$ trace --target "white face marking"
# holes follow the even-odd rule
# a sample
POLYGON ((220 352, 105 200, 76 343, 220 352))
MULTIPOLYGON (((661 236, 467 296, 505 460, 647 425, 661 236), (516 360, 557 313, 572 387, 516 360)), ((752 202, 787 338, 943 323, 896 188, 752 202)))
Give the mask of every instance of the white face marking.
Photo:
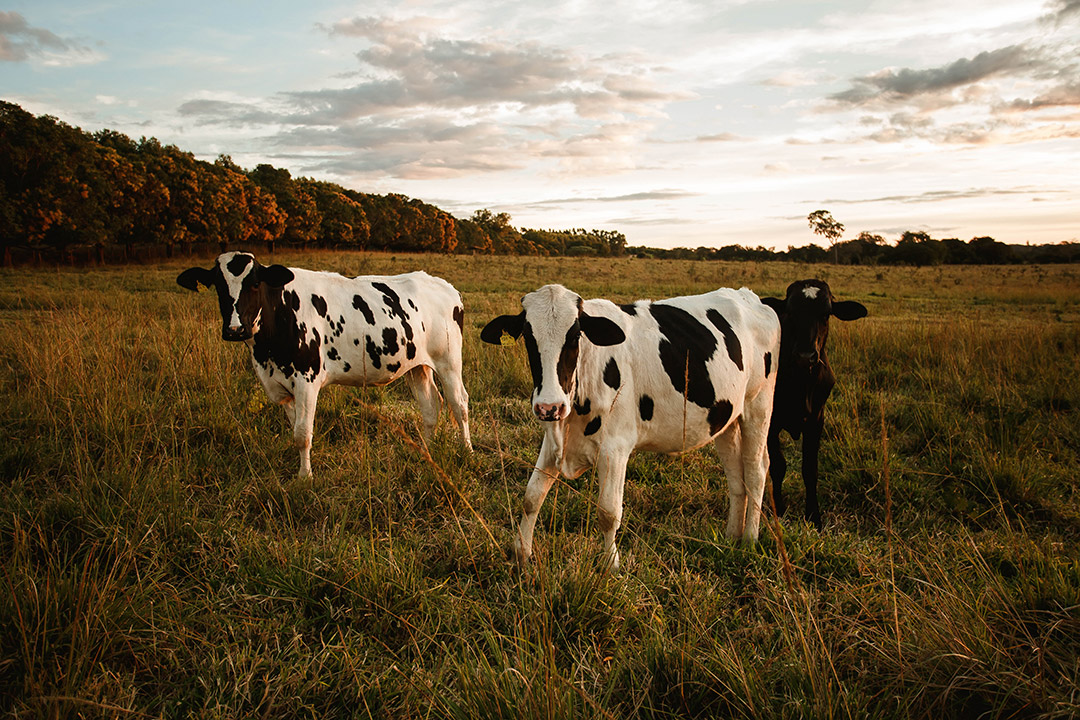
POLYGON ((228 262, 241 253, 228 253, 218 257, 218 265, 227 285, 229 294, 233 301, 233 312, 229 322, 230 327, 238 327, 242 325, 238 312, 238 303, 244 279, 254 268, 254 261, 248 262, 239 276, 234 275, 228 267, 228 262))
POLYGON ((819 288, 811 286, 803 288, 803 293, 806 298, 811 299, 815 299, 819 292, 819 288))
POLYGON ((533 403, 557 404, 563 403, 569 406, 572 402, 558 381, 557 368, 567 331, 578 319, 580 297, 561 285, 547 285, 525 296, 522 304, 541 358, 542 372, 541 392, 537 394, 534 387, 533 403))

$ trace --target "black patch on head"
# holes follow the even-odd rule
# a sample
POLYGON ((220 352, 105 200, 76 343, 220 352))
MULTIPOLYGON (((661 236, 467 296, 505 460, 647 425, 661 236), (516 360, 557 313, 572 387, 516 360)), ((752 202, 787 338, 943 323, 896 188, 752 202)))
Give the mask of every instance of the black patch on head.
POLYGON ((662 336, 658 350, 662 365, 675 390, 689 401, 706 409, 711 408, 715 400, 715 392, 709 377, 707 364, 715 352, 717 345, 716 337, 712 332, 689 313, 677 307, 653 302, 648 308, 657 322, 662 336))
POLYGON ((604 383, 613 389, 618 390, 621 383, 621 375, 616 360, 612 356, 606 365, 603 374, 603 379, 604 383))
POLYGON ((241 254, 233 257, 226 265, 227 269, 235 276, 239 277, 247 267, 251 263, 253 259, 250 255, 241 254))
POLYGON ((647 395, 642 395, 639 400, 639 414, 642 421, 649 421, 652 419, 654 411, 654 403, 651 397, 647 395))
POLYGON ((740 371, 744 369, 742 355, 741 343, 737 335, 730 324, 717 310, 710 308, 706 314, 707 318, 722 332, 728 354, 731 359, 740 371))
POLYGON ((584 436, 589 436, 598 432, 601 426, 601 417, 598 415, 587 424, 583 432, 584 436))
POLYGON ((771 365, 772 359, 771 352, 765 352, 764 359, 765 377, 768 378, 770 374, 771 370, 771 365))
POLYGON ((464 312, 463 307, 459 306, 455 306, 453 310, 452 315, 453 319, 458 326, 463 333, 464 317, 464 312))
POLYGON ((637 314, 637 307, 633 304, 624 304, 619 306, 622 311, 627 314, 633 316, 637 314))
POLYGON ((311 302, 318 315, 325 318, 327 315, 327 303, 324 298, 315 294, 311 294, 311 302))
POLYGON ((590 414, 591 410, 591 402, 589 398, 586 398, 579 403, 576 402, 574 406, 574 411, 580 416, 586 416, 590 414))
POLYGON ((375 325, 375 319, 372 311, 363 298, 358 294, 353 296, 352 302, 353 308, 359 310, 363 315, 368 325, 375 325))
POLYGON ((558 381, 565 393, 570 393, 572 386, 572 382, 577 366, 581 331, 579 322, 575 321, 566 334, 560 353, 556 369, 558 381))
POLYGON ((529 366, 533 381, 535 391, 539 393, 542 389, 542 373, 541 358, 535 338, 532 332, 531 325, 526 321, 523 325, 522 334, 527 353, 529 366))
POLYGON ((709 410, 707 417, 709 424, 711 436, 719 433, 724 429, 731 417, 733 411, 733 407, 731 402, 722 399, 717 401, 709 410))

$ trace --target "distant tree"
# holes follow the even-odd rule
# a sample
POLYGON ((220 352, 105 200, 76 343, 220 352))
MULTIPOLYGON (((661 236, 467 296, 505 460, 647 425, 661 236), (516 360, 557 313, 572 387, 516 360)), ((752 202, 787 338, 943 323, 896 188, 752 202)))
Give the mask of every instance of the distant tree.
POLYGON ((842 237, 844 230, 844 225, 834 219, 829 211, 825 210, 817 210, 807 215, 808 224, 814 233, 826 239, 829 243, 830 247, 834 249, 834 263, 838 262, 835 247, 838 240, 842 237))

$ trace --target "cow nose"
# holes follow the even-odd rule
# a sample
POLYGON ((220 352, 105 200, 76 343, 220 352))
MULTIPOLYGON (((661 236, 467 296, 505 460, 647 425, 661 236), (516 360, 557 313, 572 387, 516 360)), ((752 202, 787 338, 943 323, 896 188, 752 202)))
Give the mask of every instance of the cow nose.
POLYGON ((536 403, 534 406, 534 412, 539 420, 544 421, 557 421, 562 419, 566 413, 566 407, 565 403, 550 404, 544 403, 536 403))
POLYGON ((223 339, 227 341, 234 341, 245 340, 248 336, 247 332, 243 326, 228 326, 223 328, 222 335, 223 339))
POLYGON ((809 352, 805 352, 801 351, 797 354, 800 361, 806 364, 815 364, 818 360, 818 353, 815 349, 809 352))

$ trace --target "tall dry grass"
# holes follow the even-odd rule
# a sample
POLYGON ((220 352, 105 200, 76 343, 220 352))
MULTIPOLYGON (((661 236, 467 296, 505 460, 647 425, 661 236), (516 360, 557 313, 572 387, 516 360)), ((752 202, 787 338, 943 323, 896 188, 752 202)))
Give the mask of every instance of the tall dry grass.
POLYGON ((1080 479, 1079 284, 1073 267, 891 269, 686 262, 322 254, 280 256, 277 261, 355 274, 427 269, 461 288, 467 305, 465 365, 478 452, 464 455, 447 420, 430 449, 417 445, 419 417, 404 388, 327 390, 319 402, 312 479, 299 481, 283 415, 263 401, 243 349, 219 341, 216 303, 174 286, 182 263, 93 271, 5 270, 0 278, 0 381, 8 391, 0 420, 0 563, 0 711, 16 717, 691 717, 1069 717, 1080 713, 1080 479), (780 294, 791 279, 824 275, 838 295, 864 301, 871 317, 832 328, 831 355, 840 381, 829 406, 822 462, 825 530, 820 533, 798 520, 802 496, 796 471, 787 483, 792 515, 769 524, 757 551, 734 546, 721 537, 727 502, 719 462, 708 453, 631 459, 621 544, 628 567, 617 577, 601 573, 592 475, 556 485, 541 516, 534 567, 518 574, 505 558, 540 434, 524 400, 530 386, 522 349, 481 346, 477 331, 492 315, 513 310, 521 294, 549 281, 621 301, 745 285, 763 294, 780 294))

